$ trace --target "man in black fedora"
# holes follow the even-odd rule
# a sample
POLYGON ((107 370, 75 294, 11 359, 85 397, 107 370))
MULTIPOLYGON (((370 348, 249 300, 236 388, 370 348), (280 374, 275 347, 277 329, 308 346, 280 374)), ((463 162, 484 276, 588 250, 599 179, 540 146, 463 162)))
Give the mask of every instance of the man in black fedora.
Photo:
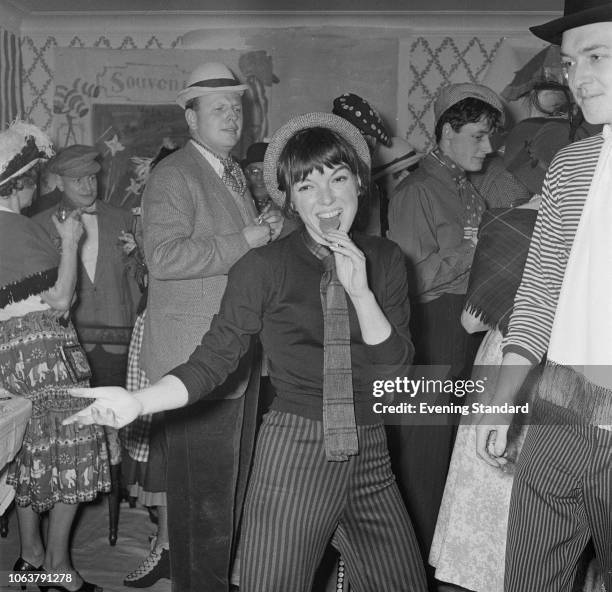
MULTIPOLYGON (((567 82, 588 123, 605 125, 602 133, 562 148, 552 161, 544 183, 542 203, 505 343, 502 370, 494 398, 494 404, 512 401, 530 367, 548 355, 533 405, 530 430, 516 468, 509 517, 505 580, 505 592, 555 592, 571 590, 580 555, 592 537, 606 589, 612 590, 612 277, 612 203, 609 198, 612 176, 612 1, 566 0, 564 16, 530 30, 538 37, 561 46, 561 56, 567 82)), ((477 437, 478 455, 495 467, 504 466, 509 421, 501 415, 488 415, 481 418, 477 437)))

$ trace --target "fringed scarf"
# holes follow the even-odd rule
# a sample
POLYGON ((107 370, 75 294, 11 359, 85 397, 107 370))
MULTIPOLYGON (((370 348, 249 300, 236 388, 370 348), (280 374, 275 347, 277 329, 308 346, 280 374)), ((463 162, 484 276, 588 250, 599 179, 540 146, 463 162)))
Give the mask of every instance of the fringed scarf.
POLYGON ((0 309, 12 303, 19 302, 49 289, 56 283, 59 263, 59 254, 55 245, 44 229, 35 222, 25 216, 0 210, 0 309))
POLYGON ((466 298, 466 310, 490 326, 497 327, 504 333, 506 332, 516 292, 520 283, 529 248, 532 233, 537 215, 537 210, 517 208, 495 208, 484 212, 479 230, 477 247, 471 269, 466 298))

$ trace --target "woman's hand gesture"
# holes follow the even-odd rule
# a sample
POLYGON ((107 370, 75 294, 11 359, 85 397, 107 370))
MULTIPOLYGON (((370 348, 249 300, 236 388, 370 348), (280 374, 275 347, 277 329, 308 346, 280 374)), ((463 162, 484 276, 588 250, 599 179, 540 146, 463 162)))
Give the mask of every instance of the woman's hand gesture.
POLYGON ((70 396, 96 399, 92 404, 64 420, 63 425, 73 424, 84 425, 96 424, 119 428, 123 427, 131 422, 139 416, 142 410, 142 404, 129 392, 125 388, 108 386, 110 387, 86 388, 75 388, 69 390, 70 396))
POLYGON ((346 232, 336 230, 332 230, 326 233, 326 237, 329 242, 329 247, 334 254, 338 278, 347 293, 352 299, 359 298, 370 293, 367 277, 366 268, 366 260, 364 255, 352 241, 346 232))
POLYGON ((64 221, 60 221, 56 212, 52 216, 52 220, 61 240, 62 247, 71 246, 76 248, 83 234, 84 229, 79 210, 73 210, 64 221))

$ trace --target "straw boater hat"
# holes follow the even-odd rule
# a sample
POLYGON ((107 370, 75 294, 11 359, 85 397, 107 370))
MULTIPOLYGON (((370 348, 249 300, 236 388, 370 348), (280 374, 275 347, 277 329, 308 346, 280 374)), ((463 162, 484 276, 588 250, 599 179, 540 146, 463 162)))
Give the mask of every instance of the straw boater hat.
POLYGON ((564 16, 538 26, 530 27, 530 31, 536 36, 550 43, 557 45, 561 44, 563 33, 568 30, 590 24, 612 21, 612 2, 608 0, 565 0, 564 16))
POLYGON ((0 187, 11 179, 22 175, 42 160, 50 159, 54 153, 51 140, 36 126, 17 120, 6 130, 0 133, 0 187))
POLYGON ((356 127, 341 117, 325 112, 313 112, 294 117, 276 131, 271 140, 266 151, 264 161, 264 179, 269 195, 278 206, 284 207, 286 198, 285 193, 279 190, 277 178, 277 164, 281 154, 288 141, 298 132, 302 130, 319 127, 329 129, 335 132, 345 139, 356 151, 361 160, 369 167, 370 163, 370 155, 368 146, 361 133, 356 127))
POLYGON ((413 146, 407 141, 400 137, 392 137, 391 147, 387 147, 383 145, 379 145, 373 157, 372 170, 372 180, 376 180, 385 175, 390 175, 413 166, 419 162, 423 155, 417 152, 413 146))
POLYGON ((225 92, 244 92, 248 87, 240 82, 231 71, 228 67, 221 63, 216 63, 212 62, 202 64, 194 69, 190 75, 185 88, 178 93, 176 101, 183 109, 189 100, 207 94, 225 92))
POLYGON ((442 88, 434 104, 434 122, 436 125, 440 118, 449 108, 463 100, 469 98, 474 98, 483 101, 492 107, 500 113, 500 125, 503 125, 505 120, 504 107, 498 95, 492 90, 486 86, 472 83, 460 83, 456 84, 452 84, 442 88))

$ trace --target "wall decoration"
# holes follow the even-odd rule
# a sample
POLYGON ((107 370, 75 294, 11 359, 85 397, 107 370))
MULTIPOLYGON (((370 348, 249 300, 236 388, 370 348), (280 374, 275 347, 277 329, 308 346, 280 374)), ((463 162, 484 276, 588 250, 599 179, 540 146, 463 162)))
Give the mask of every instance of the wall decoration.
POLYGON ((488 38, 470 37, 419 37, 415 38, 410 49, 410 76, 411 84, 405 99, 410 118, 410 124, 406 134, 406 139, 419 150, 427 150, 435 145, 433 122, 433 104, 442 87, 452 83, 467 82, 481 83, 503 39, 495 37, 488 38))
POLYGON ((140 188, 137 168, 142 159, 151 159, 163 144, 182 145, 189 136, 183 110, 175 103, 176 95, 185 85, 191 71, 199 64, 206 61, 220 61, 227 64, 250 87, 244 97, 245 129, 243 144, 236 148, 236 157, 241 157, 254 138, 262 138, 267 133, 268 109, 266 87, 279 82, 273 71, 272 61, 265 51, 241 52, 234 50, 125 50, 74 48, 56 48, 55 92, 51 135, 58 147, 79 143, 97 146, 102 156, 102 170, 99 176, 99 198, 126 207, 132 207, 138 200, 140 188))

